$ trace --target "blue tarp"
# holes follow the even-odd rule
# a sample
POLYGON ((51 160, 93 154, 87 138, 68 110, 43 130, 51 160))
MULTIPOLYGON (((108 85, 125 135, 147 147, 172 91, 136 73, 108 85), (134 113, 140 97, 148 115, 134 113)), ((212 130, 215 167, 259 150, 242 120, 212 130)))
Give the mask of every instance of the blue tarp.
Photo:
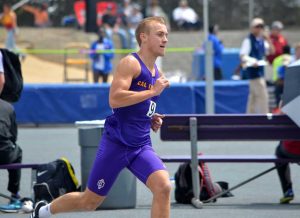
POLYGON ((18 123, 72 123, 78 120, 86 120, 103 119, 108 115, 112 113, 108 103, 109 87, 108 85, 77 84, 71 85, 67 84, 47 85, 42 85, 38 84, 30 85, 26 84, 24 88, 20 101, 15 104, 18 123))
MULTIPOLYGON (((246 112, 246 108, 249 89, 248 85, 248 81, 215 81, 214 85, 215 89, 214 88, 215 96, 215 113, 222 114, 229 114, 244 113, 246 112)), ((205 113, 205 82, 195 82, 191 84, 194 86, 196 113, 199 114, 205 113)))
MULTIPOLYGON (((102 119, 112 113, 108 100, 109 92, 109 85, 89 84, 25 84, 21 99, 15 105, 18 123, 27 124, 25 123, 43 124, 66 123, 73 123, 76 121, 102 119)), ((205 109, 205 82, 190 82, 182 84, 172 84, 170 88, 166 89, 159 98, 157 112, 165 114, 181 114, 204 113, 205 109)), ((215 87, 215 109, 216 113, 245 113, 248 91, 248 81, 216 81, 214 85, 215 87)))
MULTIPOLYGON (((240 63, 239 53, 239 49, 237 48, 224 48, 223 54, 222 57, 222 62, 221 67, 224 81, 225 80, 231 80, 231 78, 233 74, 239 65, 240 63)), ((204 78, 205 74, 205 58, 204 54, 205 54, 203 50, 199 50, 194 52, 193 57, 192 67, 192 71, 194 78, 198 80, 202 80, 204 78)))

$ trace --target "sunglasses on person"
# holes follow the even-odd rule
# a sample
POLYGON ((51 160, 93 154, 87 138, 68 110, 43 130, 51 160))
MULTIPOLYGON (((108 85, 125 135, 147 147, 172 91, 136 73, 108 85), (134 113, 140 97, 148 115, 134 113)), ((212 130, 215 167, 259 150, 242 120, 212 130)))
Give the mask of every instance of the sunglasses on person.
POLYGON ((264 25, 258 24, 260 25, 256 25, 255 28, 259 28, 263 29, 264 27, 264 25))

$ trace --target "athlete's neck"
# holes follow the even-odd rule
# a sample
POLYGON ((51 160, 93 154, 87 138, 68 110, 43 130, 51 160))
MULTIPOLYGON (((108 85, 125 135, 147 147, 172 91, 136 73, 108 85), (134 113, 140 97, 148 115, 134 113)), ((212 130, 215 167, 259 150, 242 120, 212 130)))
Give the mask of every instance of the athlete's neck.
POLYGON ((140 49, 137 53, 138 55, 141 59, 148 69, 152 70, 154 67, 155 62, 157 57, 152 55, 149 53, 144 52, 141 50, 140 49))

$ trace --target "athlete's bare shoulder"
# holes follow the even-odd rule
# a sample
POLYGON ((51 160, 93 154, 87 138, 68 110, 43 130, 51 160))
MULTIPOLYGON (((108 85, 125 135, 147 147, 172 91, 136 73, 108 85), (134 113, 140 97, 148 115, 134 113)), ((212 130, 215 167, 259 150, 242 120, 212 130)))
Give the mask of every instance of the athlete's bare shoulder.
POLYGON ((121 59, 119 64, 124 66, 133 67, 139 67, 139 63, 138 60, 132 55, 130 54, 121 59))
POLYGON ((118 72, 116 73, 124 74, 122 73, 130 74, 134 77, 138 76, 141 70, 141 67, 138 61, 133 55, 130 54, 121 59, 119 63, 116 71, 118 72))

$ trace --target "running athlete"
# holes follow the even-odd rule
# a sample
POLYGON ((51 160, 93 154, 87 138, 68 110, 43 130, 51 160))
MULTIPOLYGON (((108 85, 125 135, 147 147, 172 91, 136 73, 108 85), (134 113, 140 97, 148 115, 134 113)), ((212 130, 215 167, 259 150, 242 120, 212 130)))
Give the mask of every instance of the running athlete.
POLYGON ((150 136, 150 128, 156 132, 162 125, 162 115, 155 113, 156 101, 163 90, 169 86, 169 82, 156 67, 155 61, 158 56, 164 56, 168 33, 164 20, 159 17, 149 17, 140 22, 136 30, 136 38, 139 45, 140 49, 137 53, 133 53, 122 59, 117 67, 110 90, 109 101, 114 113, 110 116, 106 118, 105 128, 89 179, 87 187, 84 192, 74 192, 66 194, 56 199, 49 204, 42 201, 37 203, 34 211, 31 215, 32 218, 46 218, 56 213, 75 211, 94 210, 103 202, 120 171, 126 167, 139 179, 148 187, 153 194, 151 217, 156 218, 166 218, 170 216, 170 196, 171 186, 168 173, 164 165, 152 148, 150 136))

